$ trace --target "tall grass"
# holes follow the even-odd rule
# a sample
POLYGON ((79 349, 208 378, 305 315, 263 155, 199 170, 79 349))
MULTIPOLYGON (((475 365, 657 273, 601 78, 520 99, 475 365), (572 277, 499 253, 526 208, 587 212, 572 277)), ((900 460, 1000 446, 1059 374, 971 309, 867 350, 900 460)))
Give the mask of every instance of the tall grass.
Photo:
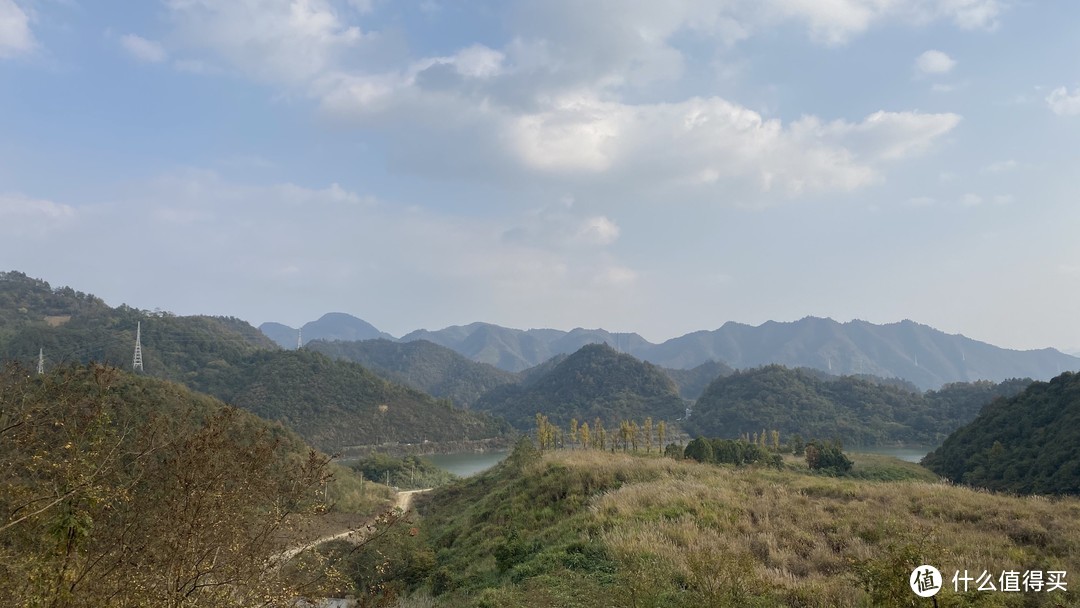
MULTIPOLYGON (((479 480, 454 485, 426 501, 424 527, 449 578, 439 602, 449 605, 558 605, 621 606, 930 606, 911 592, 906 581, 913 568, 927 562, 945 574, 946 588, 937 598, 939 606, 1076 606, 1072 593, 952 593, 953 571, 1000 573, 1005 570, 1080 570, 1080 500, 1003 496, 942 483, 909 480, 925 476, 915 469, 900 482, 814 476, 790 467, 783 471, 710 465, 595 451, 554 452, 513 471, 508 468, 479 480)), ((875 461, 880 470, 889 470, 888 462, 875 461)))

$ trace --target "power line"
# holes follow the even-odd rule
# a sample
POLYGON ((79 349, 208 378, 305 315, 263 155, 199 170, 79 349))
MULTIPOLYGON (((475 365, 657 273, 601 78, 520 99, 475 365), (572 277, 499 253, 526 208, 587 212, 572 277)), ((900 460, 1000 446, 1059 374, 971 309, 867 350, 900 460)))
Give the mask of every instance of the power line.
POLYGON ((143 322, 139 321, 135 328, 135 358, 132 362, 132 369, 139 371, 143 370, 143 322))

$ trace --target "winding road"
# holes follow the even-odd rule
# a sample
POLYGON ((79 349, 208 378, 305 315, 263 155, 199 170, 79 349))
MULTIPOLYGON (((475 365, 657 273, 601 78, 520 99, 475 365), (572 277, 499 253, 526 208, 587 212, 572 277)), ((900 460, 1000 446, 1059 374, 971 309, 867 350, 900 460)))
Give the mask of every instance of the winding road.
MULTIPOLYGON (((302 552, 313 548, 325 542, 342 539, 355 544, 359 543, 365 539, 369 531, 365 524, 354 529, 349 529, 344 531, 323 536, 298 546, 286 550, 274 556, 270 561, 278 563, 286 562, 302 552)), ((409 510, 414 495, 429 491, 433 488, 425 488, 416 490, 400 491, 396 494, 394 508, 404 512, 409 510)))

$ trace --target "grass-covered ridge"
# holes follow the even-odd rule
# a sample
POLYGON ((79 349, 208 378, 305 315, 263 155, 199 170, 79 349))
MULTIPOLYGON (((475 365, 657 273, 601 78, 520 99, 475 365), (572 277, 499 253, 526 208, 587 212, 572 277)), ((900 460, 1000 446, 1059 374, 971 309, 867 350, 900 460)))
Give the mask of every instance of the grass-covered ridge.
MULTIPOLYGON (((906 578, 915 566, 931 562, 950 578, 954 570, 1074 570, 1080 562, 1080 501, 1001 496, 936 482, 914 480, 887 482, 811 475, 789 459, 784 470, 710 465, 597 451, 562 451, 539 456, 518 451, 505 463, 483 475, 442 488, 421 500, 422 534, 437 557, 421 587, 438 595, 439 605, 530 606, 915 606, 906 578)), ((939 606, 1069 606, 1070 594, 954 594, 950 582, 938 598, 939 606)), ((853 475, 862 467, 886 468, 881 459, 857 459, 853 475)))

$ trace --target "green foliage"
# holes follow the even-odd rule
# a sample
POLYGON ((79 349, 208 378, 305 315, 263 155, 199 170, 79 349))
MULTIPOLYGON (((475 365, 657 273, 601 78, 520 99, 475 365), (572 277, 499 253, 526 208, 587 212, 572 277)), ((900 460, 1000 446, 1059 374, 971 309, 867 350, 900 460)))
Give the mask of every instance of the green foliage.
POLYGON ((567 427, 572 418, 592 421, 598 418, 609 427, 620 420, 652 418, 674 420, 682 415, 684 407, 671 380, 658 368, 627 355, 619 354, 609 346, 593 344, 584 347, 529 384, 499 387, 489 392, 476 403, 475 408, 505 417, 516 428, 524 430, 535 427, 535 412, 544 412, 556 427, 567 427))
POLYGON ((307 343, 306 348, 334 358, 356 362, 388 380, 414 388, 439 398, 448 398, 460 407, 469 407, 486 392, 496 387, 516 382, 517 378, 514 374, 483 363, 477 363, 448 348, 423 340, 400 342, 379 339, 359 341, 314 341, 307 343))
POLYGON ((790 444, 791 452, 796 456, 803 456, 805 449, 805 443, 800 433, 796 433, 791 437, 790 444))
POLYGON ((805 459, 810 470, 833 475, 838 475, 846 473, 851 470, 853 463, 843 452, 840 446, 834 443, 815 441, 810 441, 805 448, 805 459))
POLYGON ((735 437, 764 428, 775 429, 786 438, 798 432, 804 436, 839 437, 850 445, 865 446, 905 444, 910 445, 934 445, 941 442, 951 431, 975 418, 979 409, 999 395, 1010 395, 1020 391, 1030 380, 1012 380, 997 384, 986 382, 948 385, 940 390, 921 394, 891 384, 874 382, 853 377, 833 377, 813 370, 793 369, 772 365, 717 378, 695 404, 693 414, 683 425, 690 434, 735 437))
POLYGON ((718 439, 720 438, 708 439, 699 436, 687 444, 683 457, 705 463, 743 465, 762 464, 776 468, 780 468, 782 464, 782 456, 756 444, 738 440, 718 439))
POLYGON ((401 458, 375 453, 349 466, 369 480, 404 489, 417 489, 437 487, 453 481, 457 477, 427 460, 415 455, 411 455, 401 458))
POLYGON ((703 463, 709 463, 714 462, 714 457, 712 443, 707 439, 703 437, 697 437, 689 442, 686 447, 683 454, 684 458, 693 460, 703 463))
POLYGON ((1026 494, 1080 494, 1080 374, 1067 372, 1047 382, 1036 382, 1011 399, 999 399, 988 405, 974 421, 952 434, 942 445, 923 460, 924 466, 955 482, 996 490, 1026 494))
POLYGON ((683 459, 685 450, 675 443, 668 443, 664 450, 664 456, 670 458, 677 460, 683 459))
POLYGON ((457 409, 445 401, 436 400, 421 392, 391 383, 354 363, 332 360, 324 355, 306 350, 261 352, 245 361, 244 372, 236 378, 232 402, 267 419, 280 421, 313 445, 329 451, 347 446, 452 441, 493 437, 507 430, 506 425, 488 416, 457 409))

